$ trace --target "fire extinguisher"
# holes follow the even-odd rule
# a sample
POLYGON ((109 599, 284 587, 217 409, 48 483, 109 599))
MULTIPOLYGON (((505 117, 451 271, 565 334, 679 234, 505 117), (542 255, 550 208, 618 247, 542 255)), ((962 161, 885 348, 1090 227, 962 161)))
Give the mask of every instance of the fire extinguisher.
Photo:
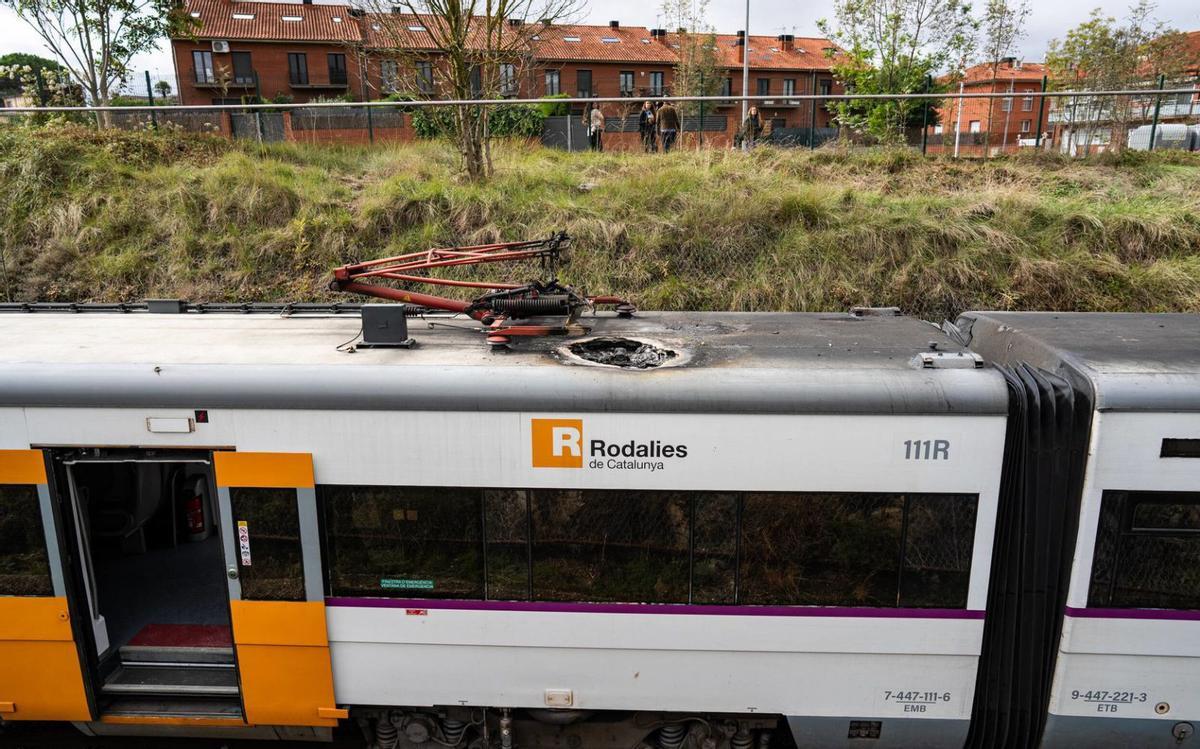
POLYGON ((197 477, 185 484, 184 501, 184 514, 189 541, 195 542, 204 540, 209 536, 208 507, 205 501, 207 490, 207 482, 204 477, 197 477))

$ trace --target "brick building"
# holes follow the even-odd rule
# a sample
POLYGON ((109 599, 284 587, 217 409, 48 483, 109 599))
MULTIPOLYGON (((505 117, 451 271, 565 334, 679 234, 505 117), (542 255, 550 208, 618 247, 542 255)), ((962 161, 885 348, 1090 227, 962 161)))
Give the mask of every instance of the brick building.
MULTIPOLYGON (((1043 78, 1047 73, 1045 66, 1039 63, 1022 62, 1016 58, 1010 57, 1002 59, 993 76, 992 64, 986 63, 966 69, 962 82, 963 93, 1011 93, 1005 98, 951 99, 938 110, 940 123, 930 128, 931 150, 952 150, 957 135, 960 152, 983 153, 984 147, 992 154, 1015 151, 1021 147, 1021 142, 1035 140, 1040 130, 1044 137, 1050 130, 1050 101, 1041 109, 1039 98, 1028 94, 1041 91, 1043 78)), ((953 84, 953 93, 957 93, 958 85, 953 84)))
MULTIPOLYGON (((182 104, 238 103, 246 96, 287 99, 301 103, 320 98, 378 99, 397 91, 433 96, 439 93, 437 51, 422 19, 401 14, 384 18, 343 5, 233 0, 185 0, 185 9, 196 21, 190 37, 171 40, 182 104)), ((616 21, 604 26, 553 24, 538 28, 529 38, 529 52, 511 66, 516 73, 499 72, 501 81, 512 80, 504 95, 535 97, 556 94, 573 96, 629 97, 632 110, 638 101, 669 95, 678 58, 678 38, 662 30, 624 26, 616 21)), ((828 40, 751 36, 749 46, 752 94, 779 94, 779 98, 760 106, 765 122, 780 127, 808 127, 813 120, 811 104, 786 98, 791 95, 834 90, 828 40)), ((725 68, 725 92, 733 98, 741 94, 742 35, 717 35, 719 57, 725 68)), ((735 119, 740 116, 740 103, 732 102, 715 110, 735 119)), ((826 127, 830 119, 825 107, 817 107, 816 127, 826 127)))

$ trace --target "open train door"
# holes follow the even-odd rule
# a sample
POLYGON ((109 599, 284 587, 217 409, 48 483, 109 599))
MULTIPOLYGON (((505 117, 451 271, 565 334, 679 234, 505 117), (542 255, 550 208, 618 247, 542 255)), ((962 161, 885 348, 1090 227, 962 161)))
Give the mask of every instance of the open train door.
POLYGON ((62 552, 47 476, 45 457, 41 450, 0 450, 0 717, 5 720, 88 721, 92 718, 68 603, 62 552))
POLYGON ((312 455, 294 453, 215 452, 214 462, 221 522, 233 531, 224 535, 233 632, 246 720, 253 725, 333 727, 348 714, 335 705, 324 605, 312 455))

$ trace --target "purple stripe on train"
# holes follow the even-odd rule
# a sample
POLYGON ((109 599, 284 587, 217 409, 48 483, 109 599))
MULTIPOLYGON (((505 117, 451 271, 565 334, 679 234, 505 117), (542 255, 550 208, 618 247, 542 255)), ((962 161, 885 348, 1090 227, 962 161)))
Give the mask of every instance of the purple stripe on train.
POLYGON ((1200 611, 1192 610, 1146 609, 1094 608, 1079 608, 1067 606, 1064 612, 1069 616, 1079 618, 1098 618, 1152 620, 1181 620, 1200 621, 1200 611))
POLYGON ((734 606, 667 604, 535 602, 336 597, 325 598, 326 605, 334 607, 394 608, 415 609, 528 612, 630 614, 807 617, 898 618, 981 620, 986 616, 983 610, 897 608, 791 606, 734 606))

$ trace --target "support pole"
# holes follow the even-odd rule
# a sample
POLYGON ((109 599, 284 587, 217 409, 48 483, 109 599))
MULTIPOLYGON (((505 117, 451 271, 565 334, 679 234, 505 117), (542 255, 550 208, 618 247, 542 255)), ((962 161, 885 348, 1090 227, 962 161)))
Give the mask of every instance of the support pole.
MULTIPOLYGON (((151 79, 148 71, 145 71, 145 77, 147 96, 148 102, 150 106, 154 106, 154 101, 153 92, 151 84, 151 79)), ((152 109, 150 113, 152 128, 157 131, 158 127, 156 112, 152 109)))
MULTIPOLYGON (((923 113, 922 126, 922 131, 921 152, 923 156, 927 155, 928 135, 930 103, 928 100, 922 100, 923 113)), ((928 74, 925 80, 924 89, 924 93, 930 93, 932 88, 932 77, 928 74)))
POLYGON ((373 144, 375 139, 374 135, 372 109, 371 106, 366 108, 367 122, 367 126, 369 143, 373 144))
MULTIPOLYGON (((815 99, 810 100, 810 126, 808 136, 808 146, 810 150, 814 150, 816 146, 815 137, 815 131, 817 120, 817 107, 818 101, 815 99)), ((814 69, 811 76, 811 93, 815 96, 817 93, 817 73, 814 69)))
MULTIPOLYGON (((1162 94, 1158 93, 1156 97, 1155 107, 1150 135, 1149 148, 1150 152, 1154 150, 1157 131, 1160 117, 1162 100, 1162 94)), ((1165 74, 1159 74, 1157 90, 1161 92, 1165 86, 1165 74)))
MULTIPOLYGON (((698 141, 699 145, 699 149, 703 149, 704 139, 703 133, 704 129, 705 103, 702 99, 699 103, 698 141)), ((699 93, 701 96, 706 95, 704 76, 703 71, 700 74, 700 82, 699 93)))
POLYGON ((1042 138, 1042 130, 1044 118, 1046 98, 1044 95, 1047 89, 1048 83, 1048 76, 1044 75, 1041 82, 1041 91, 1043 95, 1039 97, 1038 119, 1036 125, 1037 129, 1037 133, 1035 141, 1035 149, 1040 150, 1042 138))
MULTIPOLYGON (((749 101, 749 74, 750 66, 749 62, 750 14, 750 0, 745 0, 745 20, 743 42, 742 89, 742 97, 741 118, 738 126, 740 130, 745 123, 748 115, 749 101)), ((743 132, 743 151, 749 151, 749 143, 743 132)))
POLYGON ((954 158, 958 158, 960 145, 963 103, 962 95, 964 90, 964 83, 960 80, 960 85, 959 96, 957 100, 958 107, 957 118, 955 129, 954 152, 954 158))

